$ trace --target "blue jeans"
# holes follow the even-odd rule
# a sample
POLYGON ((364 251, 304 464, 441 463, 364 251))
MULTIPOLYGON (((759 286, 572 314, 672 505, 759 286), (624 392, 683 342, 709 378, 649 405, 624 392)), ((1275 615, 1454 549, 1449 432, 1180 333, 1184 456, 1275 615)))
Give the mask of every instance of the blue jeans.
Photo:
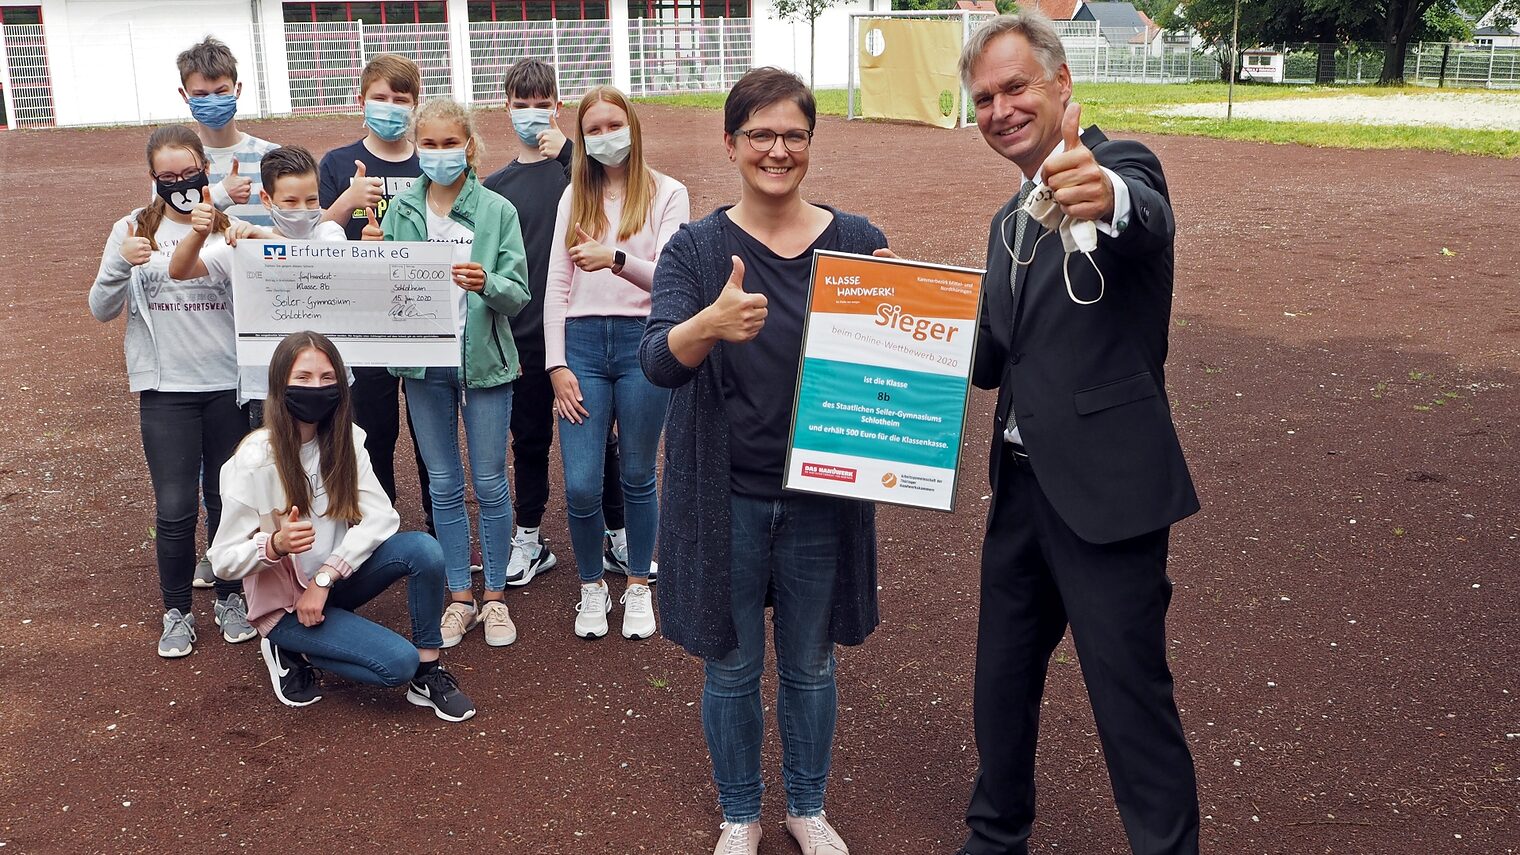
POLYGON ((512 404, 512 384, 486 388, 461 388, 459 368, 429 367, 422 379, 405 378, 405 387, 415 440, 427 469, 435 532, 443 550, 448 589, 452 592, 470 591, 470 525, 464 503, 465 485, 458 430, 461 412, 464 422, 473 486, 478 505, 480 543, 484 562, 485 589, 492 592, 505 590, 507 565, 510 555, 513 520, 506 466, 507 446, 512 404))
POLYGON ((440 649, 442 642, 440 624, 444 601, 443 554, 437 541, 425 532, 398 532, 381 545, 349 578, 337 581, 330 592, 321 623, 311 627, 303 626, 294 613, 286 613, 268 634, 269 641, 290 652, 305 654, 314 666, 359 682, 390 687, 402 685, 413 677, 419 664, 417 649, 440 649), (412 641, 354 612, 403 577, 407 582, 412 641))
POLYGON ((837 712, 834 653, 828 630, 840 540, 829 505, 838 500, 810 496, 771 500, 735 495, 731 496, 732 553, 730 578, 733 617, 739 646, 721 660, 706 660, 702 711, 704 732, 713 764, 713 775, 726 822, 757 822, 762 810, 761 750, 764 726, 760 686, 765 659, 765 613, 768 592, 774 608, 772 623, 779 681, 777 711, 782 747, 782 769, 789 814, 805 818, 822 813, 837 712))
POLYGON ((629 575, 647 578, 653 553, 658 515, 655 465, 670 392, 651 383, 643 374, 637 354, 646 320, 633 317, 576 317, 565 322, 566 361, 579 383, 587 416, 577 425, 561 417, 559 427, 570 533, 581 582, 594 582, 602 578, 602 541, 605 525, 602 509, 604 467, 609 433, 615 420, 618 432, 621 483, 625 501, 629 575))

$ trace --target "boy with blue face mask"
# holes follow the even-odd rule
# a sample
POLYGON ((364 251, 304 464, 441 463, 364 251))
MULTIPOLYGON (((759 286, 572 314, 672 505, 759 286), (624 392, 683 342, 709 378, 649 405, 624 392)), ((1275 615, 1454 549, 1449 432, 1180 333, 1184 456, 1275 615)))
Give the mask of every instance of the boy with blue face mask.
MULTIPOLYGON (((382 223, 389 213, 392 200, 412 186, 422 173, 410 132, 414 113, 421 96, 422 84, 419 67, 403 55, 385 53, 373 56, 362 70, 358 95, 366 135, 353 143, 326 152, 319 166, 320 199, 327 219, 342 227, 349 240, 361 240, 367 222, 382 223)), ((354 421, 365 433, 365 446, 380 484, 392 501, 396 499, 395 450, 401 427, 400 381, 384 368, 355 367, 352 400, 354 421)), ((433 530, 428 476, 419 454, 415 454, 425 525, 430 534, 433 530)))
MULTIPOLYGON (((334 223, 323 221, 317 186, 317 165, 311 154, 301 146, 276 147, 261 158, 261 187, 259 197, 266 219, 274 223, 272 228, 235 220, 227 230, 225 242, 206 245, 213 214, 213 205, 204 201, 191 211, 191 232, 176 248, 169 265, 169 276, 174 279, 194 279, 206 276, 231 278, 234 245, 238 239, 280 239, 345 241, 344 232, 334 223)), ((247 398, 252 429, 262 425, 263 400, 267 397, 268 366, 239 366, 239 397, 247 398)))
POLYGON ((272 224, 266 209, 258 203, 257 194, 262 189, 260 167, 262 156, 279 146, 238 130, 235 117, 242 85, 237 78, 237 61, 228 46, 215 38, 208 38, 179 54, 176 61, 181 81, 179 92, 188 105, 209 161, 208 176, 212 203, 230 217, 265 226, 272 224))

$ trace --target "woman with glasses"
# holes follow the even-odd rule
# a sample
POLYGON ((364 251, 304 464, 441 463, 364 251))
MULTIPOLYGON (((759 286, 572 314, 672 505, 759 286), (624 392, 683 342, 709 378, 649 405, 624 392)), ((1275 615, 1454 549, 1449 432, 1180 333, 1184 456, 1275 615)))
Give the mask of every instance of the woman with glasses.
POLYGON ((602 488, 608 435, 614 424, 618 433, 621 485, 624 492, 628 554, 622 635, 629 639, 649 638, 657 627, 648 583, 657 522, 656 459, 669 392, 650 383, 639 368, 637 351, 645 329, 656 260, 667 241, 689 218, 688 190, 679 182, 653 170, 645 163, 638 117, 622 92, 604 85, 586 92, 579 104, 571 178, 558 207, 544 303, 545 364, 553 386, 563 465, 570 534, 579 572, 581 596, 574 625, 575 635, 590 639, 606 636, 612 601, 604 576, 602 488))
MULTIPOLYGON (((110 232, 88 300, 94 318, 107 323, 127 311, 124 345, 130 389, 138 394, 141 433, 155 498, 154 540, 164 613, 157 654, 167 659, 189 656, 197 637, 191 594, 196 561, 195 532, 203 487, 209 537, 215 538, 221 515, 219 472, 248 427, 237 401, 238 376, 230 282, 226 277, 209 276, 179 281, 169 277, 169 264, 176 246, 192 232, 191 213, 209 193, 206 154, 197 133, 177 124, 154 130, 147 143, 147 162, 157 197, 116 222, 110 232)), ((218 580, 214 619, 227 642, 237 643, 253 639, 239 581, 218 580)), ((222 242, 230 226, 227 216, 214 211, 208 242, 222 242)))
POLYGON ((814 250, 885 254, 886 238, 869 220, 804 200, 800 187, 809 167, 816 112, 811 90, 794 74, 769 67, 745 73, 728 95, 725 106, 725 148, 741 179, 740 201, 682 229, 667 246, 656 271, 650 318, 640 352, 643 369, 656 384, 675 389, 669 409, 659 542, 663 576, 660 610, 665 635, 705 661, 703 724, 724 821, 715 854, 757 853, 761 830, 763 712, 760 685, 765 656, 765 609, 770 605, 779 681, 777 708, 787 806, 786 828, 806 855, 843 855, 849 850, 823 814, 837 707, 834 644, 861 644, 877 623, 874 507, 869 503, 781 491, 814 250))

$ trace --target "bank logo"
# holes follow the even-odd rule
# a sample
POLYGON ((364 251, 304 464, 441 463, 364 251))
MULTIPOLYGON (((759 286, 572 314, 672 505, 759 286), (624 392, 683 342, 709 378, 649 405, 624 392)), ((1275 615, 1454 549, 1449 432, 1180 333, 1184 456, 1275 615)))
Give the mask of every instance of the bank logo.
POLYGON ((283 244, 265 244, 263 247, 263 256, 264 260, 282 261, 287 259, 287 247, 283 244))

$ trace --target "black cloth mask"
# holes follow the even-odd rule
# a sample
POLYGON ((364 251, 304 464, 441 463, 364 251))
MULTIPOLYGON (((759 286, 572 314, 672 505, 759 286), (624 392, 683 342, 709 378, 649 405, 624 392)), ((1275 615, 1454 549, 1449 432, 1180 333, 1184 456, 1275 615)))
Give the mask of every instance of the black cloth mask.
POLYGON ((183 214, 190 214, 196 205, 203 201, 210 201, 209 179, 203 171, 197 177, 168 183, 155 181, 156 192, 170 207, 183 214))
POLYGON ((293 418, 305 423, 318 424, 331 417, 340 400, 340 388, 336 383, 331 385, 314 387, 306 386, 288 386, 285 391, 284 400, 287 409, 293 418))

